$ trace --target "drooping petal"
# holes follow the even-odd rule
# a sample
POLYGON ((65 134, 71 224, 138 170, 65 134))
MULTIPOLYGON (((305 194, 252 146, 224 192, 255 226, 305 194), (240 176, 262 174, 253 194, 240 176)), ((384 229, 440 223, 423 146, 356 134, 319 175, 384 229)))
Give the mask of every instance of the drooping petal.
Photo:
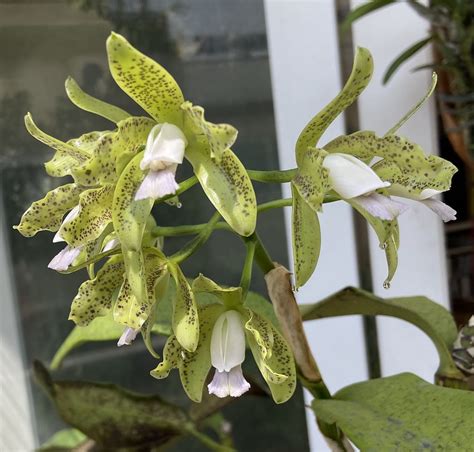
POLYGON ((250 385, 245 379, 243 375, 241 365, 233 367, 228 374, 228 378, 229 392, 231 397, 239 397, 250 389, 250 385))
POLYGON ((457 212, 452 208, 448 205, 437 199, 431 198, 419 201, 429 208, 441 218, 443 222, 447 222, 456 220, 456 216, 457 212))
POLYGON ((129 327, 125 328, 122 334, 117 343, 117 346, 120 347, 124 345, 131 345, 131 344, 135 339, 137 335, 140 330, 129 327))
POLYGON ((108 241, 105 245, 102 250, 102 252, 106 252, 111 250, 115 248, 120 245, 120 241, 116 238, 112 238, 112 239, 108 241))
POLYGON ((71 221, 77 217, 79 215, 80 211, 80 205, 77 205, 67 214, 62 223, 60 228, 55 235, 53 239, 53 243, 64 241, 64 240, 61 234, 61 229, 63 225, 71 221))
POLYGON ((154 171, 150 170, 138 189, 135 195, 135 201, 151 198, 152 199, 157 199, 175 193, 179 186, 176 182, 175 175, 177 165, 173 165, 160 171, 154 171))
POLYGON ((406 204, 396 201, 389 197, 376 193, 371 193, 373 194, 359 196, 351 199, 351 201, 358 204, 369 213, 373 216, 385 220, 390 221, 395 219, 409 208, 406 204))
POLYGON ((216 369, 214 376, 211 382, 208 387, 209 394, 213 394, 220 398, 226 397, 230 395, 228 380, 228 372, 222 371, 222 372, 216 369))
POLYGON ((211 341, 211 360, 213 367, 220 371, 229 371, 236 366, 240 365, 245 360, 245 334, 241 316, 237 311, 231 310, 222 314, 217 320, 213 329, 211 341))
POLYGON ((48 268, 58 271, 66 271, 68 268, 79 255, 82 247, 78 247, 72 248, 69 245, 64 248, 52 259, 48 265, 48 268))
POLYGON ((336 153, 327 155, 322 163, 323 167, 327 169, 329 173, 329 179, 331 186, 342 198, 349 199, 372 192, 378 189, 390 186, 390 183, 382 181, 378 175, 366 164, 352 155, 340 153, 336 153))

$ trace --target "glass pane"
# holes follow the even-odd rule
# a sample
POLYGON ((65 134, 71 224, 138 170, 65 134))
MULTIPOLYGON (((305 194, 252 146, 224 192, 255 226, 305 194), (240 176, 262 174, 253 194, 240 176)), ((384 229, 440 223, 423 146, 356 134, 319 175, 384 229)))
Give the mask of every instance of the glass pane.
MULTIPOLYGON (((63 87, 65 78, 71 74, 86 91, 136 114, 144 114, 117 87, 108 72, 104 42, 111 29, 123 33, 140 49, 159 61, 174 75, 189 100, 206 108, 207 118, 212 121, 232 123, 241 133, 234 149, 247 167, 258 169, 276 169, 278 165, 263 7, 263 2, 243 0, 84 1, 30 1, 2 4, 0 42, 9 43, 0 47, 0 144, 1 180, 5 211, 1 213, 7 225, 17 224, 23 211, 47 191, 64 182, 46 176, 42 164, 52 152, 28 135, 23 125, 23 115, 30 110, 41 128, 62 139, 68 139, 90 130, 102 130, 113 127, 107 121, 77 109, 66 98, 63 87)), ((70 304, 80 284, 86 277, 85 271, 64 276, 47 269, 47 263, 61 247, 51 244, 52 234, 43 233, 28 241, 12 229, 7 238, 11 249, 20 325, 28 364, 35 358, 47 363, 73 326, 67 320, 70 304)), ((113 343, 86 345, 67 358, 57 377, 114 382, 139 392, 158 393, 168 400, 184 405, 188 403, 175 373, 167 380, 156 381, 148 373, 157 364, 138 339, 133 346, 117 349, 113 343)), ((275 406, 268 397, 247 396, 225 409, 225 416, 232 422, 234 439, 239 450, 280 451, 308 449, 303 399, 300 390, 291 401, 282 406, 275 406)), ((238 284, 244 251, 241 241, 227 232, 219 230, 183 270, 192 278, 200 272, 225 284, 238 284)), ((159 225, 205 223, 213 212, 210 205, 197 186, 182 196, 183 207, 179 210, 169 206, 157 207, 155 213, 159 225)), ((288 258, 282 211, 263 213, 258 226, 262 236, 272 237, 268 244, 273 259, 285 264, 288 258)), ((34 410, 39 440, 43 441, 63 425, 48 400, 33 383, 34 410)), ((279 186, 256 184, 259 203, 281 197, 279 186)), ((263 275, 256 268, 252 289, 264 293, 263 275)), ((168 254, 185 244, 185 238, 166 241, 165 250, 168 254)), ((192 174, 189 166, 183 165, 178 174, 180 181, 192 174)), ((185 450, 202 450, 200 446, 188 440, 185 450)), ((247 371, 259 378, 249 358, 247 371)), ((173 450, 184 450, 182 441, 173 450)))

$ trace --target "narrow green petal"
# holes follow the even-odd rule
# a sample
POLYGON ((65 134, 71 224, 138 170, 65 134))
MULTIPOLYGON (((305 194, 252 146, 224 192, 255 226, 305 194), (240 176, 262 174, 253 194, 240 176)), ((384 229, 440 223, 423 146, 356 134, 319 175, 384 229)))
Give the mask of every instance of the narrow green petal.
POLYGON ((225 150, 218 161, 212 159, 205 147, 197 147, 187 146, 186 156, 193 166, 194 172, 199 180, 204 191, 211 202, 230 226, 240 235, 249 236, 254 232, 256 226, 257 210, 255 193, 252 184, 244 167, 235 154, 229 149, 225 150))
POLYGON ((366 48, 358 47, 356 53, 353 66, 352 71, 348 80, 340 93, 327 105, 309 122, 301 133, 297 141, 296 148, 296 154, 298 165, 299 166, 300 159, 308 147, 316 146, 319 140, 323 134, 336 117, 354 102, 368 84, 371 78, 373 70, 373 61, 370 53, 366 48))
POLYGON ((150 372, 151 376, 158 379, 162 379, 167 377, 172 369, 177 368, 181 359, 181 355, 182 349, 179 343, 174 335, 171 335, 168 339, 164 347, 163 352, 163 360, 158 365, 155 369, 150 372))
POLYGON ((145 145, 147 137, 152 127, 156 124, 153 120, 143 117, 130 117, 118 123, 117 130, 103 134, 90 148, 91 154, 91 158, 85 163, 78 167, 74 168, 73 175, 76 181, 82 185, 89 186, 100 184, 115 183, 125 167, 136 153, 145 145))
POLYGON ((314 148, 308 148, 302 156, 298 169, 297 174, 293 180, 293 185, 298 191, 301 196, 312 208, 316 212, 320 210, 324 199, 325 194, 329 191, 330 187, 328 172, 323 166, 323 161, 327 154, 325 150, 314 148))
POLYGON ((293 206, 292 211, 292 242, 296 289, 302 286, 309 280, 315 269, 320 255, 321 239, 321 233, 318 215, 305 201, 301 196, 292 183, 293 206))
POLYGON ((84 150, 63 142, 47 134, 38 128, 38 127, 34 122, 30 113, 25 116, 25 126, 30 134, 39 141, 55 150, 56 152, 52 159, 44 164, 48 174, 55 177, 61 177, 71 174, 71 170, 75 167, 87 161, 90 156, 89 153, 84 150))
POLYGON ((109 224, 112 222, 112 204, 114 188, 111 184, 100 188, 87 190, 82 193, 79 198, 80 212, 78 216, 61 227, 60 232, 61 236, 70 246, 75 247, 85 244, 98 238, 109 224))
POLYGON ((116 123, 131 116, 130 114, 120 108, 98 99, 84 92, 72 77, 68 77, 65 84, 66 93, 73 104, 86 111, 96 114, 116 123))
POLYGON ((123 280, 124 270, 124 266, 121 256, 114 256, 109 259, 99 271, 94 279, 86 281, 81 285, 77 294, 72 303, 69 319, 73 321, 80 326, 87 326, 94 318, 105 315, 111 310, 114 292, 119 288, 123 280))
POLYGON ((67 212, 78 204, 80 192, 83 190, 75 184, 65 184, 49 192, 41 199, 32 203, 32 204, 23 215, 18 226, 14 226, 24 237, 33 237, 37 232, 45 230, 54 232, 58 230, 61 225, 64 216, 67 212))
POLYGON ((134 48, 124 37, 116 33, 112 33, 107 40, 107 49, 109 65, 112 76, 121 89, 136 102, 159 123, 168 122, 180 126, 182 122, 182 113, 179 108, 184 101, 182 93, 178 85, 171 75, 160 65, 134 48))
POLYGON ((192 103, 187 101, 181 105, 181 109, 185 112, 184 121, 185 132, 189 140, 192 144, 192 140, 201 140, 205 139, 207 141, 209 150, 211 157, 219 159, 224 151, 230 148, 235 143, 238 132, 234 127, 228 124, 216 124, 206 121, 204 117, 204 109, 199 106, 193 106, 192 103))
POLYGON ((173 330, 179 342, 184 349, 190 352, 194 352, 198 346, 199 336, 199 319, 197 306, 194 295, 186 278, 178 266, 170 263, 169 268, 171 274, 176 284, 176 297, 174 302, 174 306, 172 322, 173 330))
POLYGON ((146 200, 134 201, 135 193, 144 177, 144 174, 139 165, 143 156, 143 151, 131 160, 122 173, 117 183, 114 194, 112 210, 112 215, 114 228, 121 243, 123 248, 137 251, 141 249, 143 235, 147 221, 153 205, 153 200, 149 199, 146 200))

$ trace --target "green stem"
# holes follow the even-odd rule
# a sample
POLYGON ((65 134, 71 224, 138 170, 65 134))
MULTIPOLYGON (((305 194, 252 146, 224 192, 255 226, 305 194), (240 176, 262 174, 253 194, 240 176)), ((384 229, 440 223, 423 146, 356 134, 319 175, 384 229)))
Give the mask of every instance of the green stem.
POLYGON ((191 176, 191 177, 185 180, 179 184, 179 188, 177 189, 176 193, 168 195, 163 197, 158 200, 158 204, 167 200, 175 197, 191 188, 199 182, 196 176, 191 176))
POLYGON ((284 183, 289 182, 295 177, 297 172, 297 168, 294 169, 284 170, 267 171, 251 170, 246 170, 250 178, 255 181, 267 183, 284 183))
POLYGON ((215 212, 209 221, 196 237, 189 242, 180 250, 169 258, 178 264, 179 264, 188 258, 193 254, 207 241, 211 234, 216 224, 220 218, 219 212, 215 212))
POLYGON ((261 270, 265 274, 274 269, 275 266, 271 258, 261 240, 257 233, 255 231, 254 235, 256 244, 255 255, 255 259, 261 270))
POLYGON ((242 289, 243 297, 241 298, 245 299, 250 286, 252 274, 253 263, 255 254, 256 246, 256 241, 254 238, 255 235, 253 235, 245 240, 246 248, 246 256, 242 272, 241 280, 239 285, 242 289))
POLYGON ((187 432, 193 436, 206 446, 211 450, 218 452, 236 452, 235 449, 228 447, 218 443, 208 436, 193 427, 187 427, 187 432))

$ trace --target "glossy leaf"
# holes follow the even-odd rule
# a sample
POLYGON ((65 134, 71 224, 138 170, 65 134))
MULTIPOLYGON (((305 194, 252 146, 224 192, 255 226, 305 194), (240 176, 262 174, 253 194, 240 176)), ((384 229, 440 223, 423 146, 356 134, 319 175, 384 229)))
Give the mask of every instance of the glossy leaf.
POLYGON ((115 183, 125 167, 129 162, 145 144, 148 135, 155 122, 149 118, 141 117, 130 117, 118 123, 117 130, 102 134, 90 147, 91 157, 86 163, 74 168, 73 175, 76 181, 82 185, 87 186, 92 186, 100 184, 111 184, 115 183))
POLYGON ((77 326, 71 331, 55 354, 50 365, 51 370, 55 370, 59 368, 65 357, 73 350, 88 342, 107 341, 118 340, 123 332, 124 327, 114 321, 112 315, 110 314, 103 317, 98 317, 93 320, 86 326, 77 326))
POLYGON ((308 147, 315 147, 323 134, 336 117, 354 102, 368 84, 371 78, 373 70, 373 63, 371 54, 366 48, 358 47, 356 53, 352 70, 349 78, 345 85, 339 94, 314 117, 306 126, 301 133, 296 144, 296 156, 299 167, 300 161, 308 147))
POLYGON ((83 189, 75 184, 65 184, 50 191, 41 199, 32 203, 32 204, 23 215, 18 226, 14 226, 24 237, 32 237, 38 232, 44 230, 54 232, 58 230, 66 213, 78 204, 79 200, 79 196, 83 189))
POLYGON ((180 107, 184 112, 184 122, 185 132, 190 142, 194 140, 200 141, 205 140, 212 158, 220 159, 224 151, 231 148, 236 140, 238 132, 234 127, 228 124, 216 124, 206 121, 204 117, 204 109, 199 106, 193 106, 191 102, 186 102, 180 107))
POLYGON ((292 183, 293 204, 292 211, 292 239, 296 289, 302 286, 309 280, 315 269, 319 258, 321 243, 321 234, 319 220, 317 214, 301 196, 292 183))
POLYGON ((34 122, 30 113, 25 116, 25 126, 30 134, 39 141, 55 150, 56 152, 52 159, 44 164, 48 174, 55 177, 62 177, 71 174, 71 170, 75 167, 82 164, 88 160, 90 156, 88 152, 82 149, 63 142, 43 132, 34 122))
POLYGON ((182 122, 182 113, 179 108, 184 101, 182 93, 178 85, 171 75, 160 65, 134 48, 124 37, 116 33, 112 33, 107 40, 107 51, 110 71, 114 79, 123 91, 136 102, 159 123, 168 122, 180 126, 182 122))
POLYGON ((172 322, 173 330, 180 345, 186 350, 190 352, 194 352, 198 346, 199 336, 199 318, 197 306, 195 298, 190 286, 186 278, 183 274, 179 266, 169 263, 169 269, 176 285, 176 297, 174 303, 172 322))
POLYGON ((107 185, 100 188, 87 190, 82 193, 79 198, 80 211, 78 216, 64 224, 59 231, 63 239, 72 247, 77 247, 97 239, 112 221, 112 203, 114 190, 113 186, 107 185))
POLYGON ((347 315, 384 315, 402 319, 418 327, 430 337, 439 353, 440 363, 437 374, 454 377, 462 377, 451 357, 451 350, 457 335, 456 325, 450 313, 443 307, 425 297, 420 296, 393 298, 384 299, 357 288, 348 287, 315 304, 309 305, 301 305, 300 309, 304 320, 308 320, 347 315))
POLYGON ((323 161, 327 154, 323 149, 309 148, 302 156, 299 165, 297 173, 292 182, 293 185, 298 191, 301 196, 312 209, 317 212, 321 209, 325 194, 329 191, 330 187, 328 171, 323 166, 323 161))
POLYGON ((74 381, 52 381, 46 370, 39 363, 35 363, 35 377, 52 399, 59 414, 66 423, 78 429, 94 441, 102 448, 116 450, 123 448, 134 449, 147 446, 151 443, 156 447, 185 432, 190 428, 191 422, 187 416, 181 409, 169 404, 157 396, 143 395, 130 392, 115 385, 74 381))
POLYGON ((219 160, 213 160, 205 147, 193 147, 189 146, 186 151, 186 157, 191 163, 195 173, 206 195, 228 224, 240 235, 249 236, 254 232, 256 225, 257 211, 255 194, 252 184, 244 167, 235 154, 229 149, 224 151, 219 160))
POLYGON ((166 378, 173 368, 178 368, 182 384, 189 398, 195 402, 201 402, 204 385, 211 366, 210 345, 213 327, 217 319, 225 309, 222 305, 213 304, 202 307, 199 312, 200 323, 199 334, 199 342, 195 352, 190 352, 183 349, 174 335, 169 338, 165 346, 163 353, 163 360, 151 373, 152 376, 158 379, 166 378))
POLYGON ((114 292, 119 288, 122 283, 124 275, 124 266, 122 256, 114 256, 109 259, 98 272, 94 279, 85 281, 80 287, 77 294, 72 303, 69 319, 73 321, 80 326, 86 326, 97 317, 104 316, 111 310, 114 292))
POLYGON ((393 450, 420 451, 454 450, 458 451, 469 450, 474 440, 474 432, 472 426, 472 415, 474 404, 474 392, 440 387, 428 383, 413 374, 405 373, 393 376, 355 384, 344 388, 335 394, 333 400, 313 400, 312 407, 318 419, 328 423, 336 423, 353 443, 361 450, 368 451, 393 450))
POLYGON ((120 108, 98 99, 84 92, 73 78, 69 77, 66 80, 65 85, 66 93, 73 104, 86 111, 96 114, 116 123, 131 116, 130 114, 120 108))

